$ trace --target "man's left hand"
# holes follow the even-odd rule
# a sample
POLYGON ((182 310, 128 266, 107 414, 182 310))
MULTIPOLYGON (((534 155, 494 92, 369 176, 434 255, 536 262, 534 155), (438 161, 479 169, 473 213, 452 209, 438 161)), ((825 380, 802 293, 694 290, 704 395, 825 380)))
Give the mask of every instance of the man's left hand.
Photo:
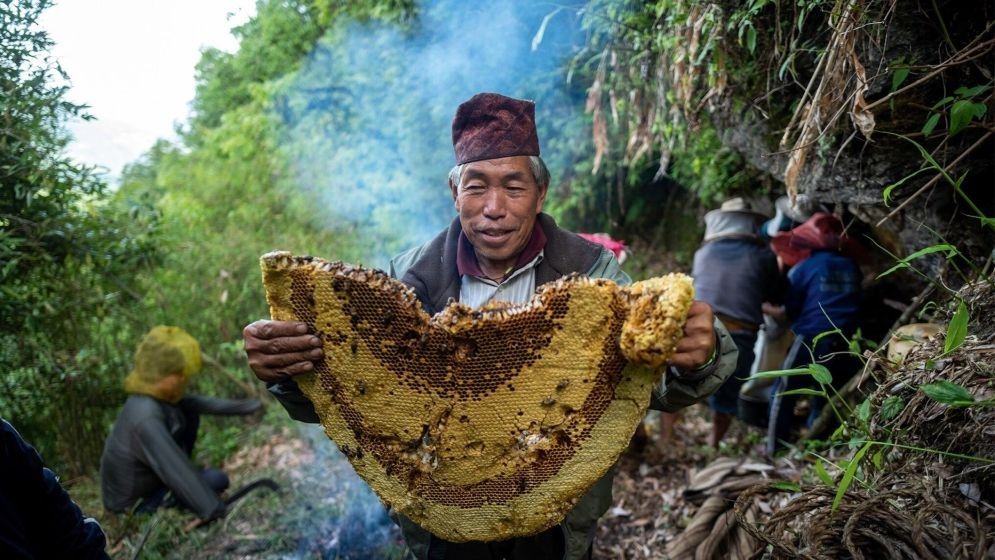
POLYGON ((716 342, 713 322, 714 320, 713 312, 709 304, 701 301, 694 301, 690 307, 687 320, 684 329, 684 336, 679 342, 675 354, 671 357, 670 364, 680 370, 685 371, 693 370, 706 364, 715 351, 716 342))

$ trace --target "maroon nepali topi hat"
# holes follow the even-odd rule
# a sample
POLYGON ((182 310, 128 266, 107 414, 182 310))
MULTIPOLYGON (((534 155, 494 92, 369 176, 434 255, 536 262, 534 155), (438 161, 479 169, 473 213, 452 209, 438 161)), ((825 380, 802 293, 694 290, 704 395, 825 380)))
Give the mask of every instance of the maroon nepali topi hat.
POLYGON ((493 93, 480 93, 461 104, 458 108, 452 124, 452 138, 457 165, 475 161, 523 155, 528 156, 536 156, 540 155, 539 143, 535 123, 535 104, 531 101, 516 99, 493 93))

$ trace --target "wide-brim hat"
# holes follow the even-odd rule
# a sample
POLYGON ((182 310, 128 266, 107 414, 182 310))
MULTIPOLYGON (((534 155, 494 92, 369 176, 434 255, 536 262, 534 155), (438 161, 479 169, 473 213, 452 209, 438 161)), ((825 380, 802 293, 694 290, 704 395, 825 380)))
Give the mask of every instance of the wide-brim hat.
POLYGON ((736 197, 723 202, 719 209, 708 212, 705 216, 705 222, 706 228, 704 240, 706 242, 724 238, 758 238, 758 228, 768 216, 756 210, 752 204, 742 197, 736 197))

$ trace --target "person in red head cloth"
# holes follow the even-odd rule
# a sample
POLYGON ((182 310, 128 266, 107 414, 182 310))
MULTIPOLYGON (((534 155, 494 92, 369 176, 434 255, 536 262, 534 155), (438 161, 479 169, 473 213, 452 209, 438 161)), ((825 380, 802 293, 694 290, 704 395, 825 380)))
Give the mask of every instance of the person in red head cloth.
MULTIPOLYGON (((818 211, 802 224, 789 231, 777 233, 772 239, 771 247, 783 267, 789 268, 787 276, 790 285, 784 305, 778 306, 765 303, 762 310, 777 321, 790 324, 796 338, 785 359, 783 369, 802 367, 812 363, 821 363, 832 373, 834 385, 839 386, 855 373, 860 363, 848 353, 848 341, 858 327, 862 274, 858 265, 864 256, 863 247, 845 234, 841 220, 833 214, 818 211), (838 328, 841 333, 818 337, 838 328)), ((779 377, 772 388, 766 447, 767 453, 772 454, 790 440, 794 424, 794 407, 798 395, 782 395, 785 391, 813 386, 816 382, 809 376, 779 377)), ((825 399, 810 397, 809 428, 821 411, 825 399)))
MULTIPOLYGON (((527 302, 539 286, 573 273, 630 283, 612 252, 559 227, 551 216, 542 212, 551 178, 540 154, 533 102, 493 93, 480 93, 459 105, 451 127, 456 164, 449 173, 449 187, 456 213, 450 225, 429 242, 398 255, 390 263, 390 275, 412 288, 428 314, 438 313, 452 300, 474 308, 496 300, 519 304, 527 302)), ((589 559, 597 521, 611 504, 612 469, 608 471, 578 502, 559 525, 536 535, 499 542, 450 543, 427 532, 404 516, 396 516, 413 557, 421 559, 589 559)), ((710 306, 697 301, 692 305, 684 336, 653 394, 652 407, 673 411, 702 400, 718 388, 735 367, 737 350, 725 329, 715 323, 710 306)), ((312 403, 303 396, 292 376, 314 370, 313 361, 322 358, 321 343, 302 322, 257 321, 244 328, 243 337, 250 367, 296 420, 319 422, 312 403)))

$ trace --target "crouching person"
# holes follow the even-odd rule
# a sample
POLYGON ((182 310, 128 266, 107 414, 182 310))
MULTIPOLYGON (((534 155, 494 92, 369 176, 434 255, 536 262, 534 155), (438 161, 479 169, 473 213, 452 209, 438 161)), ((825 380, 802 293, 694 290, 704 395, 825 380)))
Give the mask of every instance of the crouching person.
POLYGON ((188 381, 201 367, 200 345, 187 333, 178 327, 156 326, 144 337, 135 354, 134 368, 125 380, 125 389, 129 396, 106 441, 100 468, 102 496, 105 509, 114 512, 139 511, 150 512, 162 505, 178 505, 190 510, 204 521, 224 516, 225 506, 219 495, 230 485, 227 475, 219 469, 195 467, 191 460, 201 414, 228 415, 247 415, 261 409, 261 402, 255 399, 231 400, 184 394, 188 381))

